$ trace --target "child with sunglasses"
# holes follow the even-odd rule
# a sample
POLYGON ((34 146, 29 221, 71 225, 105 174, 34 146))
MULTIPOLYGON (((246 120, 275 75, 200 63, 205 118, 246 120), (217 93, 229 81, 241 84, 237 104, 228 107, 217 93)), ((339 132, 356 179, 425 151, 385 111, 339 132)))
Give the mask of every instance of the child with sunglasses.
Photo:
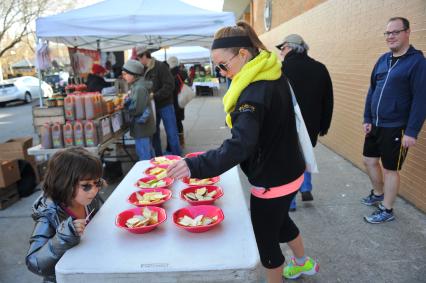
POLYGON ((103 202, 97 192, 106 184, 102 178, 103 168, 100 160, 83 148, 75 147, 59 151, 50 158, 44 181, 42 185, 43 193, 34 203, 32 216, 35 222, 35 227, 30 239, 30 247, 26 257, 26 263, 29 270, 44 277, 44 282, 55 282, 55 265, 66 251, 79 243, 87 224, 99 209, 103 202))

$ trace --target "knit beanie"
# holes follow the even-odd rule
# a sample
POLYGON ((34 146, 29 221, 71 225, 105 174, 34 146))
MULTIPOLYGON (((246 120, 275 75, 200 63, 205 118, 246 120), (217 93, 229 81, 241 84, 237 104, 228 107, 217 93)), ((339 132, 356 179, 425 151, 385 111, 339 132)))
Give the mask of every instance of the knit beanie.
POLYGON ((98 75, 102 74, 108 71, 102 66, 98 64, 93 64, 92 67, 92 73, 98 75))
POLYGON ((136 75, 139 76, 143 75, 144 70, 144 66, 140 62, 136 60, 130 59, 124 65, 122 69, 126 72, 132 75, 136 75))

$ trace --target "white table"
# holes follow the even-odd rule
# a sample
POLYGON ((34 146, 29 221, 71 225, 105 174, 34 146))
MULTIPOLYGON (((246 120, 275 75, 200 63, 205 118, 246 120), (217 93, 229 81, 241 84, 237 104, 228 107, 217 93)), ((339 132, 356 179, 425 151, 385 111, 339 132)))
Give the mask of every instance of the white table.
POLYGON ((220 84, 218 82, 210 81, 208 82, 193 82, 192 87, 193 91, 196 92, 196 87, 199 86, 205 86, 209 87, 213 89, 213 95, 217 95, 220 88, 220 84))
POLYGON ((175 226, 172 219, 173 212, 189 204, 179 198, 180 190, 186 186, 181 181, 176 181, 171 188, 173 194, 172 198, 164 204, 167 215, 167 220, 151 232, 144 234, 132 234, 115 226, 115 219, 118 212, 134 207, 127 202, 128 196, 137 189, 134 185, 137 179, 143 176, 143 171, 150 165, 148 161, 142 161, 135 164, 87 227, 79 245, 66 252, 56 266, 57 282, 89 282, 93 283, 124 282, 242 282, 259 282, 259 273, 260 261, 247 207, 244 198, 236 166, 222 175, 219 184, 224 189, 224 196, 214 203, 223 209, 225 220, 213 229, 204 233, 190 233, 175 226))

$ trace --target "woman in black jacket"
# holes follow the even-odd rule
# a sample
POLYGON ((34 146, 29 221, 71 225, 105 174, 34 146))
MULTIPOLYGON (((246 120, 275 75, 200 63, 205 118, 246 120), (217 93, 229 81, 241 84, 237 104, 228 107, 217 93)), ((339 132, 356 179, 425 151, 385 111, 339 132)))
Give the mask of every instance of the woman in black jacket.
POLYGON ((216 32, 212 47, 212 59, 219 69, 222 75, 233 80, 223 100, 227 124, 231 129, 232 137, 224 141, 220 147, 193 158, 186 158, 169 166, 168 175, 174 178, 190 177, 205 178, 219 175, 239 164, 252 185, 250 203, 252 224, 262 264, 267 270, 266 274, 269 283, 282 282, 282 276, 289 278, 296 278, 303 274, 312 275, 316 273, 319 267, 315 261, 305 255, 302 238, 298 229, 289 216, 290 203, 302 183, 305 166, 303 156, 299 148, 292 102, 287 82, 281 72, 281 64, 275 54, 268 51, 251 27, 246 22, 239 22, 236 26, 223 28, 216 32), (288 243, 295 256, 283 270, 284 258, 279 243, 288 243))

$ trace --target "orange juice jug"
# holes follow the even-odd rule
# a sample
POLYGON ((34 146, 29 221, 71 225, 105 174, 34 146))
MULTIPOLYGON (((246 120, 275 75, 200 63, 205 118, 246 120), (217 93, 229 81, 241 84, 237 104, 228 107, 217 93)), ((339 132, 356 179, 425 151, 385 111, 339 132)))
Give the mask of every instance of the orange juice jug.
POLYGON ((85 110, 84 95, 78 94, 79 95, 75 95, 75 119, 80 120, 84 120, 86 116, 85 114, 85 110))
POLYGON ((52 133, 52 140, 53 148, 63 148, 64 146, 63 139, 63 135, 62 128, 61 124, 57 123, 55 123, 52 127, 51 129, 52 133))
POLYGON ((103 106, 104 100, 101 94, 99 93, 97 93, 97 117, 100 117, 104 115, 103 106))
POLYGON ((89 120, 96 118, 96 97, 91 92, 90 94, 86 94, 84 97, 84 104, 86 115, 86 119, 89 120))
POLYGON ((41 144, 42 148, 46 149, 50 149, 53 147, 52 140, 52 135, 51 128, 49 123, 45 123, 47 124, 44 124, 41 130, 41 144))
POLYGON ((84 127, 84 132, 86 144, 87 147, 94 147, 98 145, 98 139, 96 127, 93 121, 92 121, 89 120, 85 122, 84 127))
POLYGON ((64 143, 65 147, 70 147, 74 146, 74 140, 73 127, 71 123, 72 122, 67 121, 65 125, 63 125, 63 129, 64 143))
POLYGON ((75 120, 75 96, 73 95, 67 95, 64 100, 64 104, 65 116, 66 120, 72 121, 75 120))
POLYGON ((80 146, 84 147, 85 146, 84 137, 84 129, 83 125, 81 121, 77 120, 74 124, 73 130, 74 132, 74 141, 76 146, 80 146))

